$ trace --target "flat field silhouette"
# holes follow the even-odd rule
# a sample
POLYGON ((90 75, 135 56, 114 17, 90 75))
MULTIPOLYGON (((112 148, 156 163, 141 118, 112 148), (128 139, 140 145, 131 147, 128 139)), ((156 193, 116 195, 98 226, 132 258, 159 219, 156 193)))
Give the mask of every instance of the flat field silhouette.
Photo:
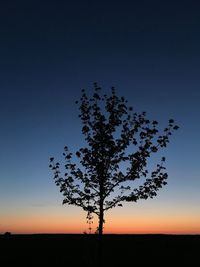
MULTIPOLYGON (((12 235, 8 236, 0 235, 1 266, 82 266, 96 266, 97 260, 98 236, 86 234, 37 234, 33 235, 12 235)), ((103 235, 104 257, 104 266, 189 266, 199 266, 200 235, 103 235)))

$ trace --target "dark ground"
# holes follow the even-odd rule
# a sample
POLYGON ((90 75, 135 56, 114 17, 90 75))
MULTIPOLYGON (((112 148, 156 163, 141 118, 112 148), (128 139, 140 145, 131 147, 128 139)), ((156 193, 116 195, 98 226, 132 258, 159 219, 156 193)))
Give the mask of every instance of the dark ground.
MULTIPOLYGON (((73 266, 96 266, 97 256, 97 235, 14 235, 8 236, 0 235, 0 267, 15 266, 73 266)), ((103 240, 104 246, 104 266, 189 266, 200 266, 200 235, 190 235, 186 236, 182 235, 105 235, 103 240)))

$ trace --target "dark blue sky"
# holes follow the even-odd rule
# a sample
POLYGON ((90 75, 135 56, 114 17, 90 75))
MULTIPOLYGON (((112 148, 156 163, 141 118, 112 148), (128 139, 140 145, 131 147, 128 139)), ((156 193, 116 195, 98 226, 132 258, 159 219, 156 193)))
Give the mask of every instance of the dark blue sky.
POLYGON ((111 86, 115 86, 120 95, 124 95, 138 111, 146 110, 151 118, 156 118, 164 124, 169 118, 174 118, 181 127, 180 131, 172 137, 172 143, 167 153, 169 168, 172 178, 170 192, 174 198, 180 193, 183 201, 188 188, 192 188, 190 194, 190 199, 194 195, 199 185, 199 142, 200 128, 199 124, 200 78, 200 1, 193 1, 80 1, 1 1, 0 6, 0 119, 1 123, 0 156, 0 212, 7 210, 11 214, 14 208, 19 210, 25 198, 27 201, 27 208, 38 203, 49 203, 53 205, 61 200, 56 199, 58 191, 53 185, 48 167, 48 156, 62 154, 62 149, 65 144, 70 144, 72 148, 78 147, 80 139, 80 124, 77 117, 78 111, 74 102, 80 95, 80 89, 87 88, 90 93, 92 87, 92 83, 96 81, 108 92, 111 86), (183 190, 179 189, 184 183, 183 190))

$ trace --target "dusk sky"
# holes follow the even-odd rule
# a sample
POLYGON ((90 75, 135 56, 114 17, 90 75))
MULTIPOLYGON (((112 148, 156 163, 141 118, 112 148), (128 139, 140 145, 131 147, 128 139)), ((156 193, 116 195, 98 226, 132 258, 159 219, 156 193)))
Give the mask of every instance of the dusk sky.
MULTIPOLYGON (((63 197, 54 183, 52 174, 49 168, 49 157, 53 156, 61 162, 64 145, 68 145, 71 151, 76 151, 82 144, 81 125, 78 115, 78 108, 75 102, 80 97, 82 88, 86 89, 89 94, 93 92, 93 82, 98 82, 104 92, 109 94, 111 86, 115 86, 117 94, 126 98, 137 112, 146 111, 149 118, 158 120, 163 127, 167 125, 168 119, 173 118, 181 128, 173 134, 169 145, 161 154, 166 157, 166 166, 169 177, 167 186, 160 190, 156 198, 136 203, 125 204, 123 208, 115 208, 106 213, 105 233, 173 233, 200 234, 200 122, 200 4, 199 0, 137 1, 126 0, 120 1, 106 0, 96 1, 82 0, 54 1, 9 1, 3 0, 0 4, 0 120, 1 124, 0 153, 0 233, 7 231, 14 233, 81 233, 87 230, 86 215, 80 208, 69 206, 62 206, 63 197)), ((96 231, 96 218, 92 229, 96 231)))

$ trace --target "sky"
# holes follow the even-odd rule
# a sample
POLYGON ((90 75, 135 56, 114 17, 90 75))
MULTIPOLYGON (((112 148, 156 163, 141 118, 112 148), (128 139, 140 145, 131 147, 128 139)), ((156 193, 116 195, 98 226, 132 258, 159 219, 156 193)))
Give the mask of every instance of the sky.
MULTIPOLYGON (((200 114, 200 80, 199 76, 200 66, 200 2, 192 0, 134 1, 123 0, 97 1, 82 0, 56 1, 8 1, 2 0, 0 6, 0 136, 0 233, 7 231, 14 233, 82 233, 87 230, 86 215, 82 210, 76 207, 62 205, 62 196, 55 184, 49 166, 49 157, 53 156, 62 162, 63 147, 67 144, 73 152, 82 145, 81 126, 78 116, 78 108, 75 102, 81 96, 81 89, 85 88, 90 95, 93 91, 93 82, 98 82, 104 92, 109 94, 111 86, 115 86, 118 95, 124 96, 137 111, 146 111, 150 119, 157 119, 163 127, 172 117, 181 128, 172 136, 169 146, 163 153, 166 158, 166 166, 169 177, 167 186, 160 190, 158 196, 154 199, 125 204, 123 208, 118 207, 106 213, 105 233, 153 233, 200 234, 200 179, 199 158, 200 144, 199 140, 200 132, 199 118, 200 114)), ((95 217, 93 229, 95 232, 97 220, 95 217)))

